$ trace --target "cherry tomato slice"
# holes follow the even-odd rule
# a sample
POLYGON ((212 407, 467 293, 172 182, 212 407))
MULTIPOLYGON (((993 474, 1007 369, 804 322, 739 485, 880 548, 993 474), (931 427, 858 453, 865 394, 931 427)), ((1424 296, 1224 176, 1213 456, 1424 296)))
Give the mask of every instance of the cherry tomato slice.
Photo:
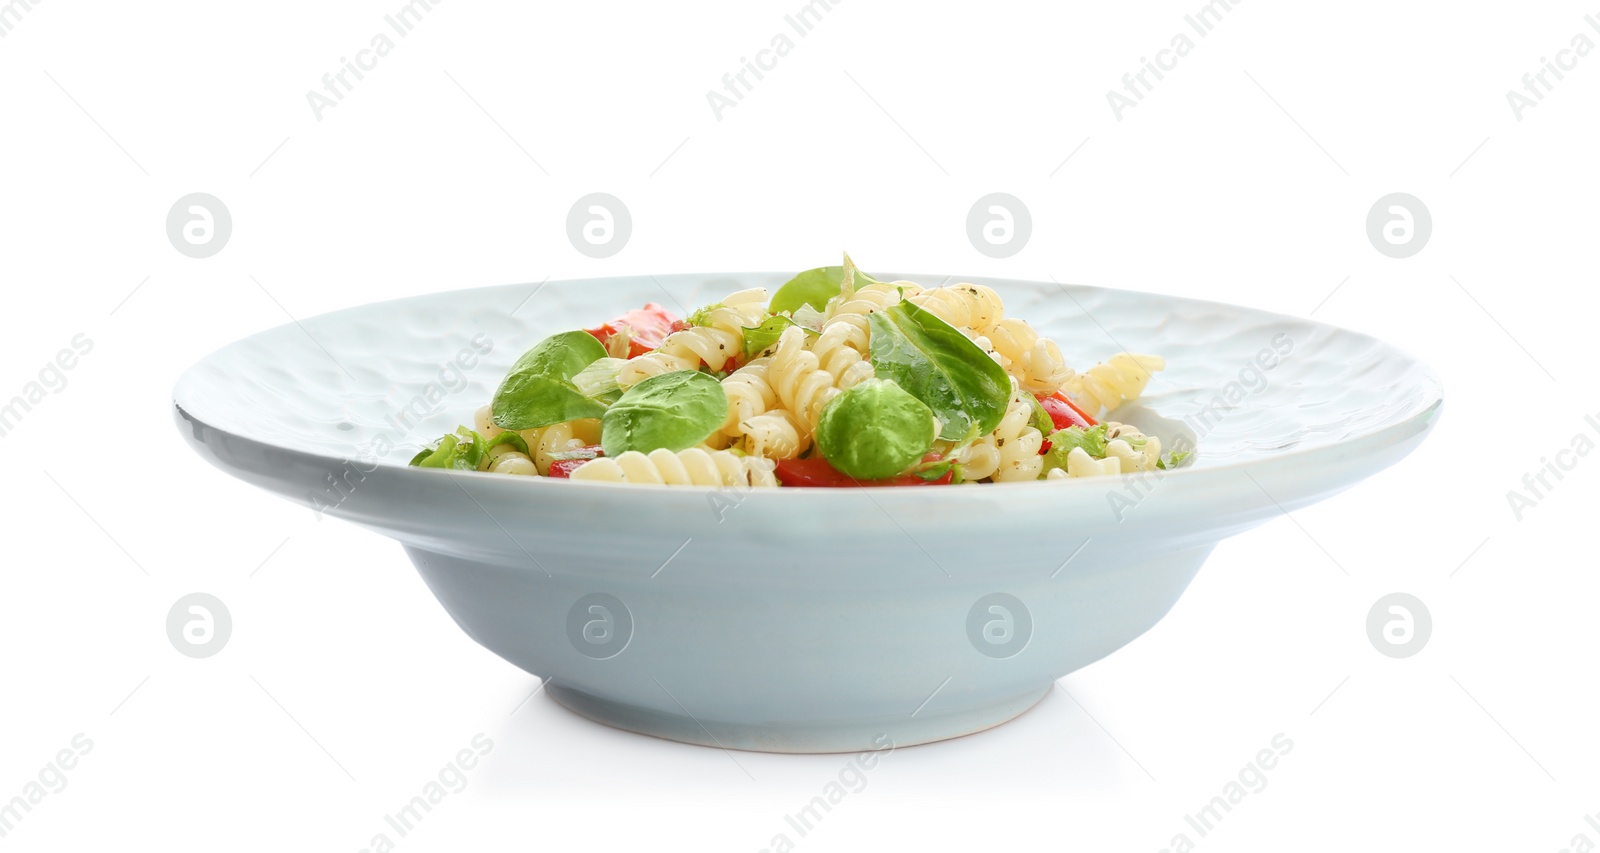
MULTIPOLYGON (((785 459, 777 461, 775 475, 785 487, 880 487, 946 485, 952 483, 954 469, 947 470, 937 479, 927 480, 914 474, 905 474, 892 478, 880 480, 858 480, 841 473, 825 460, 820 458, 804 459, 785 459)), ((931 455, 925 461, 937 461, 937 457, 931 455)))
POLYGON ((642 308, 629 311, 596 328, 586 330, 610 350, 610 339, 625 329, 629 336, 629 349, 627 357, 632 358, 651 351, 660 346, 665 337, 672 332, 684 327, 683 321, 679 320, 662 306, 652 302, 642 308))

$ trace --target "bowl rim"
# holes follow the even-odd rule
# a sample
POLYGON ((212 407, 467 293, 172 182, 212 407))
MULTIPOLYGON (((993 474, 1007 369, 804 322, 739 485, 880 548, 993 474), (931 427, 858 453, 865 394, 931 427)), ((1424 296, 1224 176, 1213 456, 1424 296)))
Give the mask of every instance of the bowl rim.
MULTIPOLYGON (((1444 403, 1444 385, 1436 369, 1403 348, 1372 335, 1308 317, 1302 317, 1216 300, 1056 280, 1014 279, 990 275, 965 278, 955 275, 892 272, 883 274, 883 282, 939 278, 958 284, 995 280, 1014 285, 1057 285, 1075 302, 1071 288, 1136 295, 1234 311, 1244 310, 1268 319, 1320 327, 1368 341, 1408 360, 1420 372, 1423 400, 1410 415, 1323 445, 1297 446, 1267 454, 1197 467, 1190 463, 1159 472, 1160 479, 1176 477, 1180 483, 1204 477, 1223 477, 1240 470, 1316 457, 1355 442, 1378 442, 1385 447, 1416 432, 1419 424, 1438 418, 1444 403)), ((765 270, 658 273, 638 273, 497 284, 422 293, 362 303, 262 329, 217 348, 196 359, 180 373, 171 393, 171 403, 181 420, 195 422, 219 434, 269 450, 292 453, 336 467, 367 457, 333 455, 268 441, 216 426, 187 407, 181 397, 182 388, 196 369, 227 350, 246 341, 333 316, 391 304, 457 294, 580 282, 592 284, 645 278, 792 277, 794 272, 765 270)), ((408 476, 489 477, 495 482, 527 480, 515 488, 532 489, 567 488, 544 482, 568 478, 514 477, 490 472, 419 468, 387 457, 372 461, 385 469, 408 470, 408 476)), ((591 487, 626 488, 629 493, 664 492, 674 494, 715 492, 729 487, 576 481, 591 487)), ((1103 476, 1057 480, 971 484, 1011 489, 1040 488, 1087 488, 1108 482, 1103 476)), ((790 488, 760 489, 764 493, 830 493, 852 488, 790 488)), ((945 493, 947 489, 918 489, 915 493, 945 493)), ((883 491, 895 494, 905 491, 891 488, 883 491)), ((971 495, 964 488, 955 494, 971 495)), ((1197 455, 1203 452, 1203 443, 1197 447, 1197 455)))

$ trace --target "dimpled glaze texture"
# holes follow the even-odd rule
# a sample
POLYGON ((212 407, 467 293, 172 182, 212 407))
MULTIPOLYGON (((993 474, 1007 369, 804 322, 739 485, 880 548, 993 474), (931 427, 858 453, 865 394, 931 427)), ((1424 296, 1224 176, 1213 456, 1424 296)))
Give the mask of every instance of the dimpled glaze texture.
MULTIPOLYGON (((1080 369, 1121 350, 1162 354, 1168 363, 1140 402, 1116 413, 1172 446, 1178 437, 1198 438, 1198 456, 1182 469, 1143 476, 948 488, 715 490, 587 483, 405 467, 418 447, 470 419, 517 356, 550 333, 592 325, 651 300, 680 313, 746 286, 780 286, 787 274, 641 276, 486 288, 369 305, 266 331, 207 356, 180 379, 174 394, 178 424, 197 453, 236 477, 400 540, 433 592, 470 637, 522 668, 550 679, 550 696, 593 719, 666 737, 742 748, 805 752, 868 749, 880 735, 903 746, 977 731, 1021 713, 1048 690, 1051 680, 1107 655, 1152 627, 1174 604, 1217 541, 1349 487, 1405 456, 1424 439, 1442 404, 1440 384, 1423 365, 1375 339, 1309 321, 1198 301, 1085 287, 983 279, 1006 299, 1007 314, 1029 320, 1080 369), (585 646, 589 600, 625 606, 626 643, 585 646), (1025 607, 1027 637, 973 632, 996 617, 981 604, 998 599, 1025 607), (439 372, 480 335, 493 346, 459 382, 439 372), (1294 344, 1260 382, 1249 366, 1276 340, 1294 344)), ((898 276, 934 285, 942 276, 910 275, 898 276)))

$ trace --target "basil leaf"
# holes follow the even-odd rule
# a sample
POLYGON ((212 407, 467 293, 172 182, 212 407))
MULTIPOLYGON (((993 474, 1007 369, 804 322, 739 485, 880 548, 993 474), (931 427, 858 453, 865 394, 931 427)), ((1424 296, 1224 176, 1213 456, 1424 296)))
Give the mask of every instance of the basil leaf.
POLYGON ((962 441, 975 428, 979 435, 992 432, 1004 417, 1012 393, 1008 374, 977 345, 956 329, 913 303, 901 302, 868 315, 870 330, 870 360, 878 377, 893 379, 905 390, 928 406, 943 426, 938 437, 962 441))
POLYGON ((760 353, 776 344, 783 331, 790 326, 797 325, 788 316, 774 314, 755 327, 744 327, 744 357, 747 362, 755 357, 760 353))
MULTIPOLYGON (((845 274, 846 266, 828 266, 804 271, 798 274, 774 293, 769 303, 769 310, 774 313, 791 313, 806 304, 819 311, 826 309, 827 301, 840 294, 845 274)), ((877 282, 875 278, 857 269, 854 274, 854 288, 877 282)), ((846 261, 853 269, 854 265, 846 256, 846 261)))
POLYGON ((496 435, 493 439, 489 440, 485 448, 485 452, 503 444, 509 444, 517 451, 525 455, 532 456, 526 441, 517 431, 508 430, 496 435))
POLYGON ((902 473, 918 463, 933 444, 935 428, 930 408, 890 379, 868 379, 836 396, 821 411, 816 430, 816 443, 823 457, 836 469, 850 477, 865 480, 887 479, 902 473))
POLYGON ((847 253, 844 253, 839 294, 844 301, 850 299, 856 290, 867 285, 881 282, 860 270, 847 253))
POLYGON ((747 362, 776 344, 783 331, 791 326, 799 326, 814 338, 818 335, 817 330, 802 325, 787 316, 775 314, 756 327, 744 327, 744 357, 747 362))
POLYGON ((828 300, 839 294, 843 273, 841 265, 806 270, 796 275, 774 293, 769 304, 769 310, 776 312, 791 312, 803 305, 809 305, 818 310, 823 310, 828 300))
POLYGON ((646 453, 662 448, 676 452, 699 444, 724 424, 729 411, 727 398, 720 382, 710 375, 698 371, 682 370, 653 376, 631 387, 602 415, 602 446, 605 456, 614 458, 631 449, 646 453))
POLYGON ((584 331, 572 331, 550 336, 518 359, 495 393, 492 404, 492 419, 495 425, 507 430, 520 430, 542 427, 579 418, 599 417, 605 410, 605 403, 587 397, 577 389, 572 380, 584 368, 607 355, 604 347, 595 337, 584 331))

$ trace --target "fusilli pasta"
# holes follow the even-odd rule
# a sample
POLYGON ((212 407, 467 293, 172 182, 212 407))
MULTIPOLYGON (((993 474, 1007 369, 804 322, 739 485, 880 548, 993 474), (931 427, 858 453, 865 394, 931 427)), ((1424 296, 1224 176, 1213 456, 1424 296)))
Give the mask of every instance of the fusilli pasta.
POLYGON ((812 443, 812 433, 801 423, 793 412, 786 409, 774 409, 745 420, 739 424, 743 450, 749 454, 776 459, 795 458, 809 449, 812 443))
POLYGON ((1156 470, 1161 457, 1161 440, 1155 436, 1146 436, 1134 426, 1107 421, 1107 458, 1116 457, 1120 462, 1120 473, 1129 473, 1156 470))
POLYGON ((550 463, 554 460, 554 454, 573 451, 600 441, 600 421, 596 419, 582 419, 552 425, 545 427, 519 431, 528 447, 539 475, 548 476, 550 463))
POLYGON ((763 357, 752 360, 722 380, 723 389, 728 398, 729 414, 721 430, 724 435, 737 436, 743 433, 740 424, 769 410, 777 403, 777 397, 768 380, 771 357, 763 357))
POLYGON ((1003 318, 1003 301, 994 290, 986 286, 966 283, 942 287, 936 287, 908 297, 908 301, 928 311, 950 325, 962 330, 970 330, 970 336, 987 334, 988 330, 1003 318))
POLYGON ((859 331, 861 345, 858 349, 865 355, 865 342, 869 334, 869 325, 867 316, 900 302, 903 296, 921 292, 920 288, 908 282, 877 282, 857 289, 848 296, 842 294, 829 301, 824 317, 824 328, 838 322, 845 322, 859 331))
POLYGON ((630 450, 614 458, 598 458, 584 463, 572 471, 571 479, 593 481, 712 486, 777 486, 771 461, 760 457, 740 456, 729 451, 691 448, 675 453, 661 448, 646 454, 630 450))
POLYGON ((1165 361, 1161 356, 1123 352, 1072 377, 1063 383, 1062 388, 1080 407, 1094 416, 1113 410, 1124 403, 1138 398, 1143 392, 1154 372, 1165 368, 1165 361))
POLYGON ((807 347, 807 333, 799 327, 789 327, 782 333, 768 369, 768 379, 783 407, 795 415, 805 434, 813 431, 823 406, 840 392, 835 377, 821 367, 818 355, 807 347))
POLYGON ((1027 392, 1048 396, 1054 393, 1074 376, 1074 371, 1067 364, 1057 344, 1052 340, 1042 337, 1025 321, 1015 318, 1005 318, 989 328, 983 337, 989 344, 990 351, 1000 356, 999 361, 1027 392))
POLYGON ((975 480, 992 478, 997 482, 1004 482, 1039 479, 1044 464, 1041 453, 1044 437, 1039 430, 1028 424, 1033 412, 1033 405, 1022 397, 1022 393, 1013 382, 1013 396, 1005 414, 996 430, 972 443, 960 451, 958 461, 962 464, 964 477, 975 480))
POLYGON ((1111 456, 1098 460, 1091 456, 1080 447, 1075 447, 1068 453, 1065 468, 1052 468, 1046 476, 1046 480, 1060 480, 1076 478, 1114 475, 1120 473, 1120 459, 1111 456))

